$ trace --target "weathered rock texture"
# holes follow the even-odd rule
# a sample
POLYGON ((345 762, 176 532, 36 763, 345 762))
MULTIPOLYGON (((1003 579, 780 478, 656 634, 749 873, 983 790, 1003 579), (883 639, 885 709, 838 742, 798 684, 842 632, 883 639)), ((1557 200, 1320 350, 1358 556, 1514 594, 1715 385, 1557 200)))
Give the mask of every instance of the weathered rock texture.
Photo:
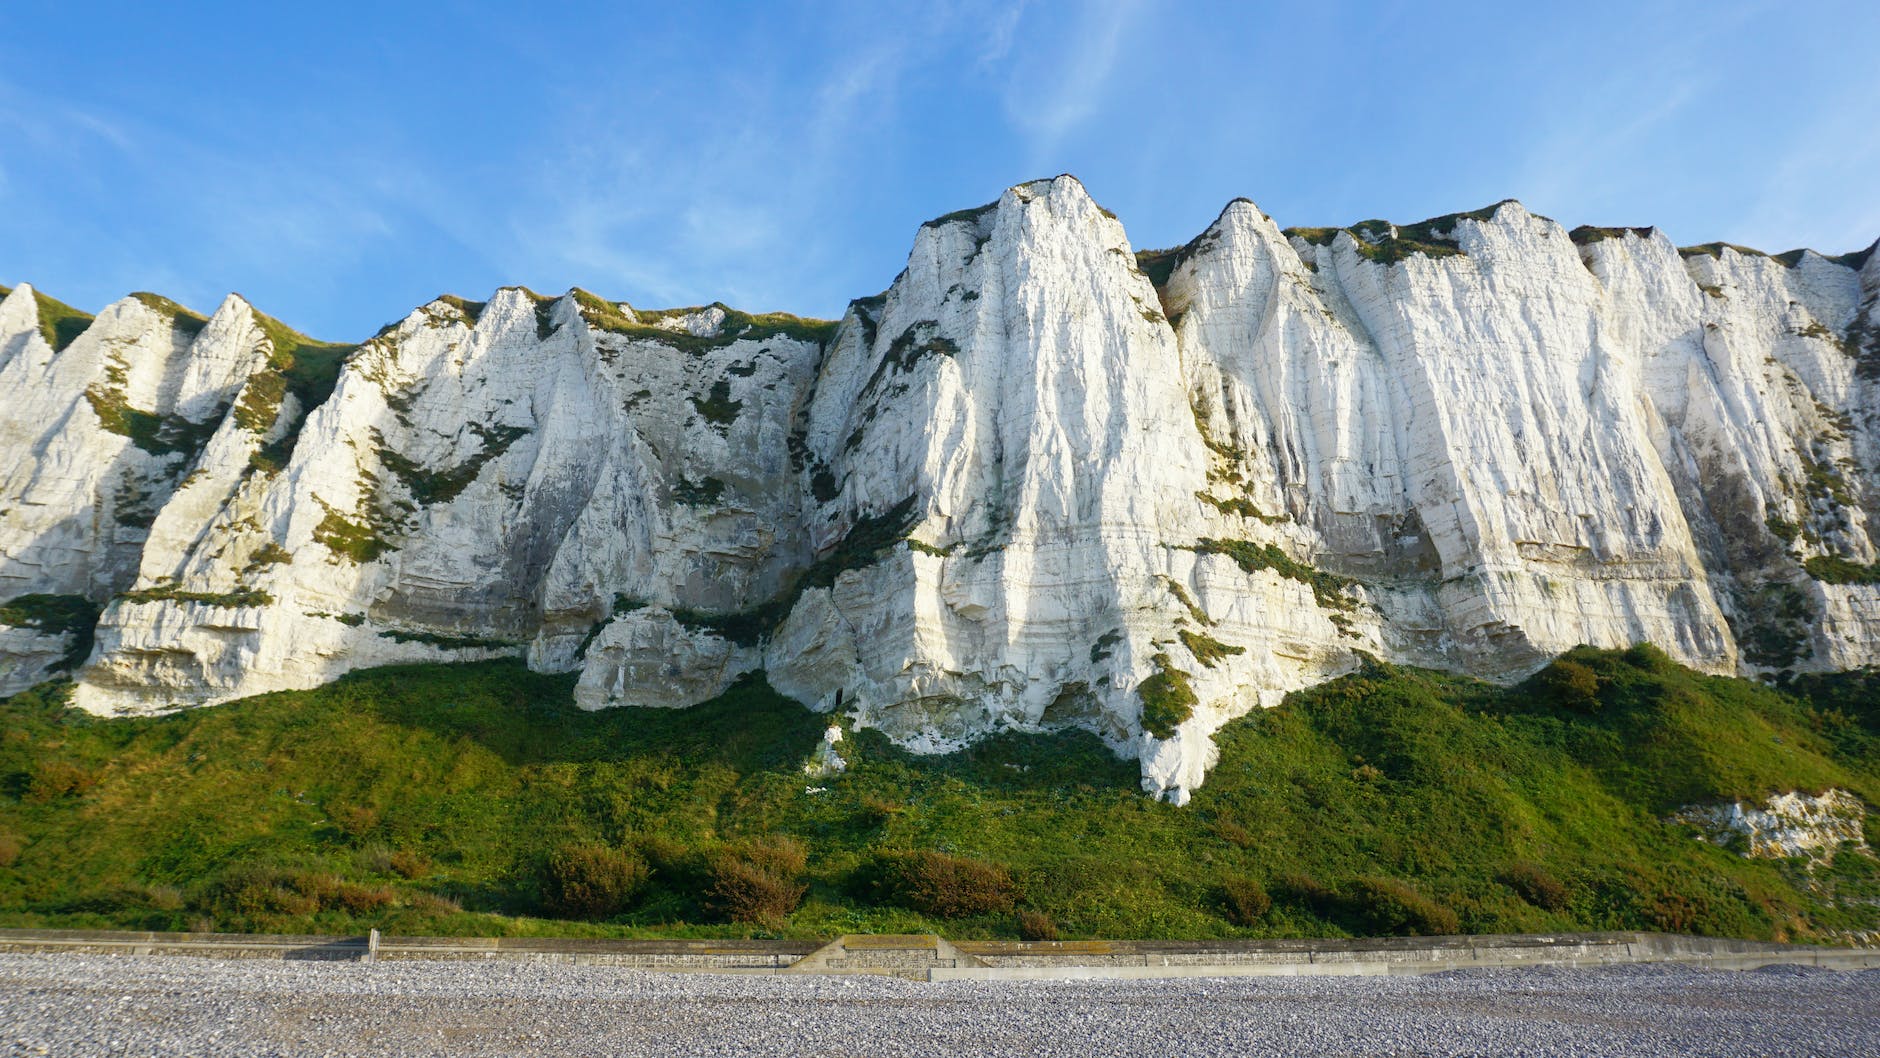
MULTIPOLYGON (((1085 726, 1142 761, 1145 786, 1180 802, 1212 763, 1211 733, 1232 717, 1355 666, 1358 652, 1509 680, 1573 645, 1655 642, 1689 665, 1724 673, 1848 667, 1880 660, 1880 575, 1870 523, 1879 512, 1880 261, 1711 247, 1680 250, 1655 229, 1566 229, 1513 203, 1415 225, 1284 231, 1243 199, 1185 248, 1141 254, 1071 177, 1012 187, 996 203, 923 225, 903 275, 834 324, 706 309, 645 313, 577 291, 552 300, 510 287, 483 304, 440 298, 355 349, 312 344, 232 298, 205 322, 147 295, 124 300, 87 325, 24 286, 0 301, 0 596, 80 596, 105 608, 75 699, 93 712, 155 711, 314 684, 366 664, 520 655, 542 671, 578 671, 581 704, 687 706, 760 668, 781 691, 923 750, 947 750, 994 730, 1085 726)), ((0 639, 7 688, 23 686, 60 662, 44 622, 0 639)))
POLYGON ((1842 849, 1871 854, 1864 837, 1865 809, 1860 797, 1843 790, 1830 789, 1817 796, 1799 791, 1774 794, 1761 806, 1739 802, 1688 807, 1673 815, 1673 821, 1693 826, 1701 838, 1721 846, 1738 847, 1743 856, 1753 858, 1804 858, 1817 863, 1829 863, 1842 849))

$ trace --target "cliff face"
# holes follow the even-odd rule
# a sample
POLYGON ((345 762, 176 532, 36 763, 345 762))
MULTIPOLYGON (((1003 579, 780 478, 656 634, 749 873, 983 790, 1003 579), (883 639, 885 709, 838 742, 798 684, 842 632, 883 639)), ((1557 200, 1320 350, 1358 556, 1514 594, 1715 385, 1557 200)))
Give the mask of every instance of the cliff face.
MULTIPOLYGON (((1880 572, 1869 522, 1879 510, 1880 265, 1870 256, 1764 255, 1722 246, 1681 252, 1656 230, 1566 230, 1511 203, 1417 226, 1285 231, 1243 200, 1181 250, 1135 255, 1117 221, 1068 177, 1013 187, 997 203, 923 225, 903 275, 834 325, 708 309, 648 314, 577 291, 553 300, 506 288, 485 304, 439 299, 354 350, 310 343, 232 297, 205 323, 149 296, 124 300, 84 327, 23 286, 0 301, 1 598, 80 597, 105 607, 75 701, 96 713, 160 710, 315 684, 366 664, 518 655, 542 671, 578 671, 582 705, 691 705, 760 668, 781 691, 921 749, 945 750, 995 730, 1086 726, 1142 762, 1145 788, 1179 801, 1204 778, 1221 723, 1354 666, 1359 652, 1509 680, 1574 644, 1657 643, 1685 663, 1721 673, 1846 667, 1880 661, 1880 572)), ((72 646, 51 622, 16 618, 0 634, 2 691, 40 679, 72 646)))

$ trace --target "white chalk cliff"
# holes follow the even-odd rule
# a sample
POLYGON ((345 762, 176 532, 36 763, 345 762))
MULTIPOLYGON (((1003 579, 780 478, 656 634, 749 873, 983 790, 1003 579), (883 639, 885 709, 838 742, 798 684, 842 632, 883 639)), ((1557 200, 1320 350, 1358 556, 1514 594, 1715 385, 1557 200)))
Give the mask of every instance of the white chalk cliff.
POLYGON ((1565 229, 1512 203, 1416 225, 1284 230, 1243 199, 1182 249, 1139 254, 1074 178, 1014 186, 993 204, 926 223, 894 285, 830 324, 711 308, 647 313, 579 291, 554 299, 507 287, 485 303, 438 299, 355 348, 313 344, 232 297, 206 322, 148 294, 118 302, 89 324, 23 285, 0 300, 0 616, 0 694, 68 664, 76 632, 43 615, 56 600, 103 607, 74 701, 94 713, 152 712, 317 684, 364 665, 518 656, 540 671, 575 672, 582 705, 691 705, 760 669, 780 691, 921 750, 944 751, 994 731, 1086 727, 1142 763, 1145 788, 1179 802, 1204 779, 1222 723, 1355 666, 1360 654, 1513 680, 1571 646, 1654 642, 1696 668, 1749 675, 1880 662, 1880 553, 1869 525, 1880 512, 1880 260, 1710 246, 1680 250, 1656 229, 1565 229))

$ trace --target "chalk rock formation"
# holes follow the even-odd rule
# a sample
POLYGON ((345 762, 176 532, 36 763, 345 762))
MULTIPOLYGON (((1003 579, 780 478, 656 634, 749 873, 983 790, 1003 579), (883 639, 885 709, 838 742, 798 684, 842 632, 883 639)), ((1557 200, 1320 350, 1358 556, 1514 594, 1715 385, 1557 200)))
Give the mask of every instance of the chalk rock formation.
POLYGON ((1737 802, 1686 807, 1673 815, 1672 820, 1695 827, 1703 839, 1721 846, 1740 844, 1742 855, 1749 858, 1803 858, 1822 863, 1830 862, 1843 847, 1869 854, 1864 831, 1865 808, 1860 798, 1844 790, 1829 789, 1818 797, 1798 791, 1774 794, 1761 806, 1737 802))
MULTIPOLYGON (((1656 229, 1566 229, 1511 202, 1418 225, 1284 230, 1243 199, 1182 249, 1141 253, 1074 179, 1060 176, 922 226, 903 274, 833 324, 709 308, 648 313, 578 291, 553 299, 508 287, 484 303, 438 299, 356 348, 313 344, 232 298, 206 322, 146 295, 124 301, 84 327, 23 286, 0 301, 0 474, 0 600, 37 593, 105 607, 75 701, 98 713, 156 711, 319 683, 366 664, 521 656, 540 671, 575 672, 581 705, 692 705, 760 668, 779 690, 922 751, 946 751, 994 731, 1086 727, 1142 763, 1145 788, 1179 802, 1204 779, 1222 723, 1356 665, 1360 654, 1514 680, 1571 645, 1652 642, 1699 669, 1750 674, 1880 661, 1878 381, 1880 270, 1872 255, 1764 254, 1720 245, 1679 250, 1656 229)), ((23 686, 56 664, 43 624, 0 638, 2 690, 23 686)))

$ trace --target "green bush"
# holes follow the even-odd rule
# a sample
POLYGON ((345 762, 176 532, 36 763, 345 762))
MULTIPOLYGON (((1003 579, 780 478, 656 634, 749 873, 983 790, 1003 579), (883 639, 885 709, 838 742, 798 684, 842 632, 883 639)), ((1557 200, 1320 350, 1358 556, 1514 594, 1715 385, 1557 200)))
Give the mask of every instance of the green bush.
POLYGON ((396 875, 407 880, 416 880, 429 874, 432 868, 431 860, 422 853, 408 849, 393 849, 384 845, 374 845, 361 854, 363 862, 372 873, 380 875, 396 875))
POLYGON ((446 917, 461 913, 463 909, 460 903, 455 899, 445 895, 428 891, 413 891, 405 894, 402 898, 402 903, 413 912, 426 917, 446 917))
POLYGON ((1227 918, 1237 926, 1250 927, 1258 925, 1271 908, 1272 901, 1264 887, 1256 880, 1249 878, 1230 878, 1221 885, 1221 899, 1227 918))
POLYGON ((279 919, 310 917, 337 897, 344 883, 335 873, 314 868, 285 866, 265 863, 243 862, 232 866, 211 882, 193 903, 201 910, 216 914, 221 921, 253 929, 270 930, 279 919))
POLYGON ((1533 677, 1533 683, 1543 701, 1555 707, 1580 713, 1593 713, 1598 711, 1601 705, 1599 696, 1600 682, 1597 674, 1585 664, 1564 657, 1555 660, 1533 677))
POLYGON ((888 855, 880 863, 878 888, 890 902, 930 915, 949 919, 1013 911, 1018 889, 1007 867, 939 852, 925 850, 888 855))
POLYGON ((328 816, 334 827, 355 841, 364 839, 376 830, 380 823, 380 813, 376 808, 366 805, 339 804, 328 806, 328 816))
POLYGON ((1569 888, 1540 865, 1524 861, 1520 861, 1512 864, 1501 873, 1500 880, 1528 903, 1548 911, 1561 911, 1567 908, 1570 898, 1569 888))
POLYGON ((648 881, 651 872, 645 861, 626 850, 596 843, 573 843, 560 846, 548 857, 542 876, 542 895, 545 906, 553 913, 565 917, 588 919, 608 919, 626 910, 648 881))
POLYGON ((1349 921, 1361 932, 1376 935, 1450 935, 1462 932, 1456 913, 1426 897, 1404 880, 1378 877, 1364 877, 1355 880, 1341 893, 1349 921))
POLYGON ((1309 875, 1297 872, 1288 872, 1276 880, 1275 889, 1282 901, 1288 905, 1325 919, 1335 918, 1339 914, 1341 903, 1338 894, 1309 875))
POLYGON ((35 767, 26 795, 28 801, 41 804, 64 798, 82 795, 96 785, 99 779, 92 769, 70 761, 53 759, 42 761, 35 767))
POLYGON ((1626 649, 1621 656, 1626 663, 1641 672, 1654 675, 1663 675, 1673 672, 1678 665, 1660 648, 1648 642, 1640 642, 1626 649))

